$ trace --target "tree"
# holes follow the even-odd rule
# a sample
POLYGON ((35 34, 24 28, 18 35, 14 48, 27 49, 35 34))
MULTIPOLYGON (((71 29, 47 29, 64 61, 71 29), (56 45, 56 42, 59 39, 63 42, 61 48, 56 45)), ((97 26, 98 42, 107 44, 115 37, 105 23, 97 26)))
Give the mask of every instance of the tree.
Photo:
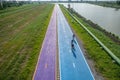
POLYGON ((3 4, 2 0, 0 0, 0 4, 1 4, 0 8, 3 8, 3 4))
POLYGON ((120 0, 117 0, 116 2, 119 6, 120 4, 120 0))

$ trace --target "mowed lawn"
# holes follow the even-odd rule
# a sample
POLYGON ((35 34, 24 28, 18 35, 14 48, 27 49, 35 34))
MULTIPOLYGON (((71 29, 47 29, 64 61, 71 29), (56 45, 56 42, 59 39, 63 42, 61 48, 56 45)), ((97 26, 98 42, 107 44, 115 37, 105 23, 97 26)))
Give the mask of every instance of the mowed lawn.
POLYGON ((34 72, 38 57, 41 47, 49 22, 53 9, 54 5, 50 4, 28 4, 30 5, 25 5, 18 7, 14 7, 3 10, 0 11, 0 80, 31 80, 34 72))

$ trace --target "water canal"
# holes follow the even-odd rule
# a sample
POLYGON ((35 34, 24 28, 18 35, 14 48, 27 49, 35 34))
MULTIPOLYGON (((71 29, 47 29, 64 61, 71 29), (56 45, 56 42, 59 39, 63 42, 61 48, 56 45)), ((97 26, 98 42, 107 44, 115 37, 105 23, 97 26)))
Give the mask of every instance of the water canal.
MULTIPOLYGON (((71 3, 71 7, 75 9, 74 10, 87 19, 90 20, 96 24, 97 24, 103 28, 104 29, 105 29, 109 32, 111 32, 120 37, 120 9, 111 8, 99 6, 85 3, 71 3)), ((68 4, 67 3, 63 4, 67 7, 68 4)))

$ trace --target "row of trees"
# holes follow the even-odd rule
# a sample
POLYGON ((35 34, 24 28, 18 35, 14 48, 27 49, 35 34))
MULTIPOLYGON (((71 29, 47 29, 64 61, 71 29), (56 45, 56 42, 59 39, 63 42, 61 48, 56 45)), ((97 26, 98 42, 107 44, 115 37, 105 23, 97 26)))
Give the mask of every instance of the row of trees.
MULTIPOLYGON (((16 6, 20 6, 24 4, 26 4, 33 3, 29 0, 30 1, 20 1, 14 0, 10 1, 0 0, 0 9, 4 9, 8 7, 16 6)), ((120 4, 120 0, 117 0, 116 2, 119 6, 120 4)), ((100 2, 98 0, 95 1, 100 2)), ((81 0, 81 1, 85 1, 83 0, 81 0)), ((67 0, 70 1, 72 0, 67 0)), ((80 1, 78 0, 76 0, 78 1, 80 1)), ((91 2, 92 2, 92 1, 91 0, 91 2)), ((112 2, 112 1, 111 0, 111 2, 112 2)), ((115 4, 115 1, 114 2, 115 4)))
POLYGON ((8 7, 17 6, 21 6, 21 5, 30 3, 31 2, 25 1, 18 1, 20 2, 16 1, 6 1, 0 0, 0 9, 4 9, 8 7))

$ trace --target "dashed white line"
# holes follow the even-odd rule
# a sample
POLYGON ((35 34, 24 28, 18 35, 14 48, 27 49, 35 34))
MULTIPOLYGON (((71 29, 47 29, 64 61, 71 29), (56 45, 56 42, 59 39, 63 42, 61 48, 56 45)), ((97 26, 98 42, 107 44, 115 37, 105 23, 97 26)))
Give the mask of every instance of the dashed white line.
POLYGON ((71 53, 71 49, 69 49, 69 53, 71 53))
POLYGON ((75 63, 73 63, 73 67, 75 68, 75 63))

